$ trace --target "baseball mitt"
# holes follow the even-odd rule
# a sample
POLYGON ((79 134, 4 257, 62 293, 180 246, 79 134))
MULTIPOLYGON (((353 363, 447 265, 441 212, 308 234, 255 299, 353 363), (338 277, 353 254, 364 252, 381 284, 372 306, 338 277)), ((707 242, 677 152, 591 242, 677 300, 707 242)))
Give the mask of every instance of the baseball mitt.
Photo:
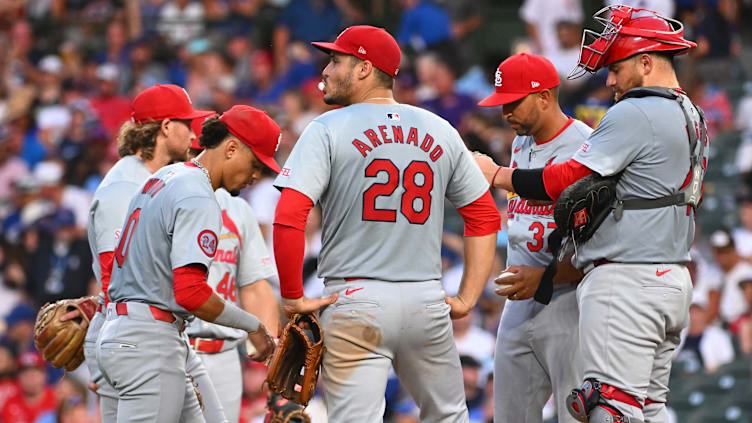
MULTIPOLYGON (((590 239, 614 207, 616 200, 616 186, 620 175, 605 177, 595 174, 590 174, 577 181, 565 189, 558 198, 554 208, 554 219, 558 229, 564 232, 564 239, 571 237, 576 245, 581 244, 590 239)), ((552 250, 557 250, 557 246, 551 245, 552 250)))
POLYGON ((303 406, 290 401, 276 394, 270 394, 268 398, 267 405, 269 412, 265 418, 264 423, 311 423, 311 417, 303 410, 303 406))
POLYGON ((268 386, 272 392, 279 394, 283 397, 301 405, 306 406, 315 393, 321 360, 324 352, 323 341, 323 334, 319 322, 312 314, 294 314, 284 329, 277 350, 272 359, 267 377, 268 386))
POLYGON ((98 304, 96 296, 61 300, 51 304, 45 304, 38 313, 34 329, 34 344, 37 350, 42 353, 43 358, 57 368, 65 367, 68 372, 75 369, 84 361, 84 341, 89 323, 96 311, 98 304), (77 309, 81 315, 70 320, 60 321, 60 316, 77 309), (87 323, 86 328, 80 325, 84 319, 87 323))

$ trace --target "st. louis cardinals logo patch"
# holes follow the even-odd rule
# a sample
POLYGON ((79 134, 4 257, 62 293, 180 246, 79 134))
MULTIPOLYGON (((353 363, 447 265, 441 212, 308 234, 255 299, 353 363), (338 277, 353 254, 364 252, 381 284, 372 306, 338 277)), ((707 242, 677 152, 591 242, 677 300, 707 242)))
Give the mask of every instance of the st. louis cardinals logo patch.
POLYGON ((217 235, 211 230, 204 230, 200 232, 197 239, 199 247, 208 257, 213 257, 215 254, 217 249, 218 241, 217 235))

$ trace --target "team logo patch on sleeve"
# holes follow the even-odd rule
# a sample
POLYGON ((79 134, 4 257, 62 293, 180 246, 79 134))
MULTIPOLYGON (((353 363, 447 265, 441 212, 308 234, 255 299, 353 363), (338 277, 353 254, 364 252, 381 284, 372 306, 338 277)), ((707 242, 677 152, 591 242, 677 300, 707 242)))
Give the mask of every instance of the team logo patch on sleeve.
POLYGON ((213 231, 209 230, 204 230, 199 233, 197 241, 200 248, 208 257, 213 257, 215 254, 217 249, 218 241, 217 235, 213 231))

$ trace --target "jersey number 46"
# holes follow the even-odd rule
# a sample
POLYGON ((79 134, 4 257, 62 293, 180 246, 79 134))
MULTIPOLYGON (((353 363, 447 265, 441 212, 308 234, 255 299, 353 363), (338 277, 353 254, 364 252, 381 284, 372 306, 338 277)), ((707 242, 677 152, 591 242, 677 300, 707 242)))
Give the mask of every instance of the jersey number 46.
MULTIPOLYGON (((434 177, 433 171, 426 161, 412 161, 404 170, 402 180, 402 186, 404 190, 401 197, 400 210, 411 224, 424 224, 430 216, 431 202, 431 191, 433 187, 434 177), (415 199, 420 199, 422 204, 420 210, 416 210, 415 199), (416 181, 417 175, 422 175, 423 182, 420 186, 416 181)), ((384 182, 374 182, 363 194, 363 209, 362 220, 367 221, 396 222, 397 211, 393 209, 376 209, 376 198, 382 196, 391 196, 398 187, 400 180, 400 171, 394 163, 387 159, 374 159, 365 170, 365 176, 369 178, 377 177, 379 173, 385 172, 388 179, 384 182)))

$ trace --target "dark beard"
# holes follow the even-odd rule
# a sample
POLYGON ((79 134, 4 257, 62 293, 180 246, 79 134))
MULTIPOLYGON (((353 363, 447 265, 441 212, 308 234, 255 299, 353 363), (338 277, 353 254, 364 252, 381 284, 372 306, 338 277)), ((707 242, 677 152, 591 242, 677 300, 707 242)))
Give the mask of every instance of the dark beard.
POLYGON ((229 191, 230 195, 234 197, 236 197, 240 195, 240 190, 231 190, 233 191, 229 191))
MULTIPOLYGON (((341 95, 337 97, 333 96, 327 99, 325 95, 324 102, 328 105, 334 105, 347 106, 351 104, 349 100, 341 95)), ((336 94, 345 93, 349 93, 351 89, 352 81, 352 74, 347 79, 342 82, 339 87, 336 94)))

